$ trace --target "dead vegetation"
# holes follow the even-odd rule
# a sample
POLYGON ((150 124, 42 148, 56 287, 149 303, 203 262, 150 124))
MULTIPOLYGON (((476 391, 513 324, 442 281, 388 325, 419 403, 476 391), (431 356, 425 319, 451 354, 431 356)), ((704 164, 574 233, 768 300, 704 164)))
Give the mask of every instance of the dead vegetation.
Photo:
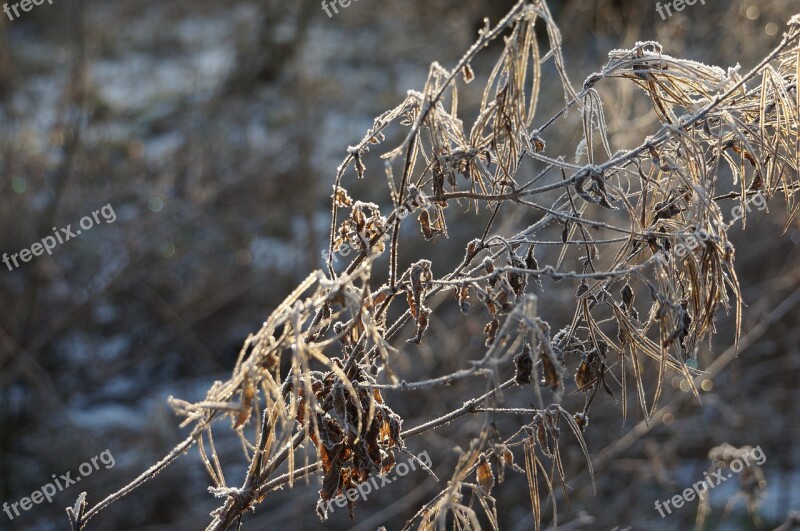
POLYGON ((452 70, 433 63, 425 87, 380 117, 338 168, 331 209, 330 254, 347 244, 357 250, 340 272, 329 258, 327 271, 313 271, 245 342, 229 381, 215 383, 202 402, 171 401, 192 433, 170 455, 124 489, 88 510, 82 497, 70 513, 73 529, 83 529, 90 517, 148 479, 196 443, 221 503, 207 529, 226 530, 277 490, 306 477, 321 477, 318 514, 326 519, 326 502, 374 474, 389 473, 408 439, 468 415, 485 415, 482 436, 470 441, 446 487, 405 523, 403 529, 479 529, 482 522, 501 529, 494 496, 506 473, 526 474, 537 528, 546 510, 557 520, 556 490, 568 501, 562 448, 578 444, 592 470, 584 437, 598 392, 618 400, 626 417, 627 393, 635 393, 640 415, 647 419, 658 409, 667 377, 679 373, 697 396, 698 351, 709 341, 719 309, 742 313, 733 247, 726 237, 731 221, 723 205, 733 198, 743 207, 752 195, 782 196, 791 215, 797 213, 800 43, 800 17, 791 18, 779 45, 749 72, 713 67, 669 56, 657 42, 641 42, 631 49, 611 51, 607 64, 577 88, 569 81, 560 48, 560 34, 543 0, 521 0, 497 25, 485 27, 474 44, 452 70), (433 312, 452 304, 466 312, 474 304, 485 309, 484 352, 455 372, 413 382, 402 381, 391 367, 405 332, 411 345, 426 341, 433 312), (607 136, 607 114, 597 87, 615 80, 638 85, 650 99, 662 126, 632 150, 616 150, 607 136), (469 378, 482 388, 457 408, 416 426, 405 426, 381 390, 421 390, 434 398, 447 384, 469 378), (420 238, 447 245, 448 226, 488 209, 488 224, 466 247, 458 267, 443 275, 429 259, 418 260, 403 268, 404 249, 420 238), (504 51, 486 80, 480 111, 469 128, 459 116, 459 86, 485 78, 471 66, 477 54, 495 39, 504 42, 504 51), (574 294, 574 316, 569 327, 553 330, 534 293, 546 280, 574 294), (248 467, 245 478, 226 478, 215 450, 213 431, 224 426, 239 433, 248 467), (553 114, 539 109, 539 93, 546 64, 554 66, 564 94, 564 107, 553 114), (350 200, 346 184, 355 178, 388 185, 384 206, 350 200), (550 131, 571 120, 581 121, 584 135, 575 146, 548 142, 550 131), (534 221, 515 234, 496 231, 505 212, 528 210, 534 221), (517 430, 500 434, 489 418, 499 411, 519 418, 517 430), (417 193, 430 201, 405 218, 397 210, 417 193), (515 392, 532 396, 530 407, 504 408, 503 401, 515 392), (539 248, 555 243, 561 248, 556 262, 543 264, 539 248), (366 153, 380 150, 384 166, 366 165, 366 153), (644 372, 658 373, 656 388, 645 387, 644 372), (400 225, 418 223, 413 237, 402 237, 400 225), (400 130, 403 138, 399 145, 383 146, 400 130), (302 445, 315 449, 316 459, 309 461, 302 445), (375 227, 389 227, 386 241, 375 227), (386 282, 375 281, 384 267, 386 282), (708 238, 690 238, 703 231, 708 238))

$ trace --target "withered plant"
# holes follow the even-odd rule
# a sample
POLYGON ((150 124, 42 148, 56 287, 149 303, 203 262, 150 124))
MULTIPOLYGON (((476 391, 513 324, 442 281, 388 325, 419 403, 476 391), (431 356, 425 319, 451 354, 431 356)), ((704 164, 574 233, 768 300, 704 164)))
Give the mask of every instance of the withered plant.
POLYGON ((328 501, 376 475, 390 472, 411 438, 471 414, 486 417, 481 436, 469 441, 447 485, 404 524, 404 529, 479 529, 482 521, 500 529, 494 494, 506 473, 526 474, 537 529, 548 503, 556 520, 558 489, 567 500, 563 447, 578 444, 592 472, 584 435, 590 429, 591 405, 602 395, 626 417, 627 394, 634 393, 641 417, 648 418, 657 409, 668 376, 680 375, 697 397, 698 353, 710 339, 719 309, 735 311, 740 322, 742 303, 727 233, 732 221, 722 205, 746 205, 753 195, 782 196, 790 216, 798 211, 800 16, 792 17, 778 46, 748 73, 671 57, 656 41, 610 52, 607 64, 577 88, 569 81, 560 46, 560 34, 544 0, 521 0, 500 22, 482 29, 476 42, 451 70, 434 62, 424 87, 378 118, 360 142, 349 148, 333 185, 327 269, 312 272, 244 343, 229 381, 215 383, 201 402, 170 401, 191 432, 170 454, 123 489, 88 509, 84 494, 68 512, 75 530, 196 444, 221 504, 212 515, 208 530, 228 530, 280 487, 308 488, 302 477, 319 484, 318 516, 325 520, 328 501), (485 350, 458 370, 407 383, 392 367, 398 351, 426 341, 434 311, 454 306, 466 312, 475 304, 483 308, 485 350), (609 138, 600 86, 615 79, 636 84, 650 100, 661 126, 632 149, 616 149, 609 138), (443 387, 467 378, 478 391, 459 406, 417 426, 406 426, 383 394, 385 390, 426 392, 434 399, 443 387), (402 267, 404 252, 425 239, 448 245, 448 228, 477 215, 487 220, 463 251, 463 260, 444 275, 430 259, 420 259, 402 267), (487 79, 477 117, 469 128, 459 116, 459 90, 480 76, 473 71, 476 56, 495 40, 505 47, 487 79), (239 434, 248 468, 244 478, 226 478, 214 444, 214 431, 223 425, 239 434), (566 289, 574 303, 574 316, 566 328, 551 327, 534 294, 541 289, 566 289), (557 112, 537 116, 545 66, 558 74, 547 79, 562 86, 564 104, 557 112), (348 188, 359 179, 388 186, 382 205, 353 199, 348 188), (582 124, 582 136, 572 144, 553 141, 555 128, 572 120, 582 124), (515 430, 500 434, 489 416, 500 411, 519 419, 515 430), (506 231, 503 219, 525 210, 530 221, 522 230, 506 231), (527 396, 530 407, 502 407, 515 393, 527 396), (422 193, 428 202, 410 212, 400 207, 422 193), (383 165, 370 164, 366 155, 379 149, 383 165), (655 387, 645 385, 644 373, 657 375, 655 387), (546 264, 542 248, 559 249, 546 264), (400 227, 418 224, 412 235, 400 227), (347 253, 345 268, 335 265, 347 253))

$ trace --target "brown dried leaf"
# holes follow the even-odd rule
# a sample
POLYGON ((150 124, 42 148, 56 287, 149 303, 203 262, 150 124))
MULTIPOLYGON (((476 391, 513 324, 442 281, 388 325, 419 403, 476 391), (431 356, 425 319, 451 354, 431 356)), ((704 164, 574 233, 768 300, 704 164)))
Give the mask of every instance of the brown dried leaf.
POLYGON ((469 64, 465 64, 462 70, 462 75, 465 83, 469 84, 474 80, 475 76, 472 68, 469 64))
POLYGON ((495 483, 495 479, 490 462, 486 460, 485 456, 481 455, 480 462, 478 466, 476 474, 477 482, 483 492, 487 496, 491 494, 491 490, 495 483))
POLYGON ((526 342, 523 347, 523 350, 515 356, 514 360, 515 368, 515 382, 519 385, 526 385, 532 383, 532 377, 534 363, 532 355, 532 350, 530 344, 526 342))
POLYGON ((249 420, 251 416, 254 404, 254 399, 256 395, 256 387, 254 378, 247 376, 246 375, 241 393, 242 397, 241 405, 236 420, 234 428, 237 429, 246 424, 249 420))
POLYGON ((347 190, 343 187, 339 186, 335 188, 333 196, 336 206, 340 208, 353 206, 353 199, 349 196, 347 190))

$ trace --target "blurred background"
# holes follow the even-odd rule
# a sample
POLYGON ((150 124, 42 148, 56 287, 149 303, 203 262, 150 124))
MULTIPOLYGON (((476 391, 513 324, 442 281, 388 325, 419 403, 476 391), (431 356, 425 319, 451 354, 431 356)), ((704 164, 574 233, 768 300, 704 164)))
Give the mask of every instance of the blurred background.
MULTIPOLYGON (((91 504, 127 483, 184 438, 165 398, 201 399, 212 381, 227 378, 244 339, 303 278, 322 265, 320 253, 327 245, 332 180, 348 146, 358 143, 377 115, 400 103, 409 89, 421 89, 432 60, 451 68, 474 40, 485 16, 495 23, 514 3, 510 0, 361 0, 329 18, 317 0, 125 1, 59 0, 37 6, 12 21, 0 15, 0 252, 14 254, 103 207, 111 204, 116 220, 104 220, 47 254, 12 269, 0 263, 0 502, 12 503, 108 449, 116 461, 11 521, 0 512, 0 529, 67 529, 64 508, 86 489, 91 504)), ((791 509, 800 509, 800 312, 794 306, 765 321, 766 316, 800 288, 800 226, 796 221, 782 234, 787 217, 779 198, 765 212, 748 216, 746 230, 733 229, 737 268, 747 304, 743 330, 755 340, 703 389, 703 405, 695 404, 677 378, 662 400, 672 407, 645 430, 634 403, 624 424, 620 406, 605 395, 585 434, 598 479, 595 496, 576 443, 564 450, 572 509, 562 505, 559 520, 568 529, 684 529, 694 524, 696 501, 662 520, 652 506, 703 478, 711 448, 723 444, 760 446, 766 456, 764 496, 751 516, 734 479, 711 491, 708 529, 774 529, 791 509)), ((550 6, 562 31, 566 67, 575 86, 604 64, 607 52, 643 40, 660 40, 666 53, 718 65, 752 67, 778 43, 787 19, 800 9, 796 0, 708 0, 662 20, 651 0, 550 1, 550 6)), ((324 524, 314 515, 318 481, 272 495, 244 520, 246 529, 397 529, 442 487, 418 469, 357 503, 355 522, 340 508, 324 524)), ((99 530, 203 529, 217 503, 195 449, 159 476, 98 516, 88 527, 99 530)), ((464 368, 464 352, 480 352, 482 318, 460 316, 432 322, 429 342, 420 348, 398 342, 403 354, 393 368, 408 381, 464 368)), ((656 126, 648 101, 629 87, 611 85, 603 91, 613 146, 620 148, 639 144, 656 126)), ((443 396, 435 392, 385 393, 407 428, 439 415, 476 393, 465 380, 443 396)), ((467 421, 407 441, 415 454, 427 449, 439 478, 449 478, 458 455, 453 448, 467 440, 474 426, 467 421)), ((496 491, 503 530, 533 528, 525 475, 511 472, 496 491)), ((572 315, 574 286, 550 285, 540 295, 546 319, 563 325, 572 315)), ((230 484, 239 484, 245 470, 237 438, 217 440, 230 484)), ((702 356, 707 365, 734 343, 733 313, 719 316, 716 336, 702 356)), ((349 187, 352 195, 389 204, 372 190, 386 190, 381 171, 349 187)), ((558 81, 545 77, 540 116, 560 106, 563 97, 558 81)), ((474 83, 461 101, 465 116, 473 116, 480 99, 480 83, 474 83)), ((472 238, 481 219, 450 225, 451 239, 472 238)), ((464 248, 444 241, 425 252, 449 261, 464 248)), ((501 49, 494 45, 473 65, 482 80, 501 49)), ((573 143, 580 131, 565 129, 558 134, 573 143)))

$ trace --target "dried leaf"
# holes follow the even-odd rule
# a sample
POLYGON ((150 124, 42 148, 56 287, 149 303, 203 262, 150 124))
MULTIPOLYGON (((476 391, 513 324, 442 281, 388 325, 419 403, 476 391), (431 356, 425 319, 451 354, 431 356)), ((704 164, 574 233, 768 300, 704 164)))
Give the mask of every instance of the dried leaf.
POLYGON ((486 460, 485 456, 481 455, 480 462, 477 469, 476 476, 477 482, 483 493, 487 496, 491 494, 492 487, 494 486, 495 482, 494 476, 490 462, 486 460))

